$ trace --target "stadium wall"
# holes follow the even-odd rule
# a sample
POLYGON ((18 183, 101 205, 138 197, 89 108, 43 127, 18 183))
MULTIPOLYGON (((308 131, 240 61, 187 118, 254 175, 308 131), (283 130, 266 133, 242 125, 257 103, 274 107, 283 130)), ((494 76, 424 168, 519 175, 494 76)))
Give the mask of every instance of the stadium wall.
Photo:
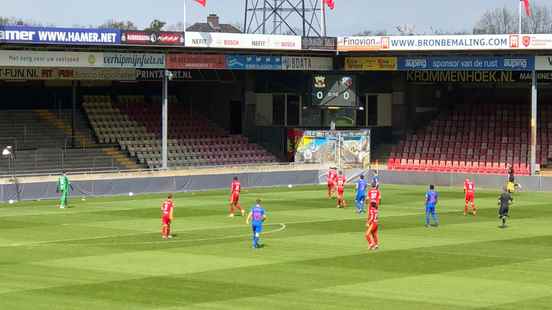
MULTIPOLYGON (((437 186, 446 186, 463 187, 464 182, 467 177, 473 180, 478 188, 484 188, 501 190, 507 182, 507 175, 491 175, 452 173, 434 173, 414 172, 392 171, 383 170, 379 173, 382 184, 413 185, 426 185, 433 184, 437 186)), ((552 191, 552 177, 530 176, 516 176, 515 182, 521 184, 524 191, 552 191)), ((359 174, 363 173, 367 176, 371 176, 371 171, 364 171, 360 169, 352 170, 347 173, 348 177, 351 181, 356 181, 359 174)), ((320 182, 325 182, 325 175, 324 179, 320 178, 320 182)))
MULTIPOLYGON (((76 197, 89 196, 102 196, 125 195, 131 192, 138 194, 174 192, 185 192, 222 189, 227 189, 233 177, 237 175, 245 188, 293 185, 303 185, 326 184, 326 170, 303 170, 296 171, 256 172, 216 174, 181 176, 120 178, 76 181, 72 182, 74 189, 71 195, 76 197)), ((475 181, 478 188, 484 188, 500 190, 506 181, 506 175, 479 175, 435 173, 401 172, 381 170, 380 175, 382 184, 411 185, 429 185, 462 187, 464 180, 468 177, 475 181)), ((0 201, 5 202, 12 200, 25 200, 56 199, 60 196, 56 192, 56 181, 45 181, 43 182, 24 182, 17 184, 12 183, 0 184, 0 201)), ((552 177, 517 176, 515 181, 522 185, 524 191, 552 191, 552 177)), ((360 174, 371 175, 370 170, 352 169, 346 173, 350 182, 355 182, 360 174)))
MULTIPOLYGON (((198 191, 220 189, 228 189, 233 177, 238 176, 243 188, 259 187, 282 186, 290 184, 299 185, 318 184, 319 170, 305 170, 301 171, 256 172, 179 176, 105 179, 72 181, 73 189, 71 197, 125 195, 130 192, 137 194, 198 191)), ((25 200, 56 199, 60 196, 56 191, 56 182, 52 181, 46 182, 36 182, 0 184, 0 201, 5 202, 12 200, 25 200)))

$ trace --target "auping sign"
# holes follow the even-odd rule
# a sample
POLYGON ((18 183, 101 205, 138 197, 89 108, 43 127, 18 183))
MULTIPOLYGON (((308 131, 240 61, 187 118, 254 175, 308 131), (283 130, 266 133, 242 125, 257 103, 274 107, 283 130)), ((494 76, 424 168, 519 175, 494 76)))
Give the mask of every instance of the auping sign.
POLYGON ((114 29, 96 29, 74 28, 33 27, 19 26, 0 26, 0 42, 13 43, 57 44, 68 44, 91 45, 106 45, 119 44, 121 41, 121 31, 114 29))
POLYGON ((491 71, 495 70, 518 71, 531 71, 534 67, 534 57, 527 57, 517 56, 513 57, 469 57, 466 56, 462 57, 400 57, 398 63, 398 69, 403 71, 412 70, 467 70, 471 71, 478 70, 484 70, 491 71))
POLYGON ((536 70, 545 70, 549 71, 552 70, 552 56, 537 56, 536 59, 536 70))

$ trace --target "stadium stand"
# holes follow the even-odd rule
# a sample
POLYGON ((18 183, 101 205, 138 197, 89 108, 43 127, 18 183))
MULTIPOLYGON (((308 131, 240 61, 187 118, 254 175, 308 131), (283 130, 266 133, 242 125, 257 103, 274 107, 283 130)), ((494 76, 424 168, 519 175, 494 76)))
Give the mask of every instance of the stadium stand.
MULTIPOLYGON (((204 117, 199 115, 190 116, 184 105, 178 103, 177 97, 170 97, 169 114, 169 126, 168 155, 169 165, 173 167, 208 166, 235 164, 262 163, 277 162, 276 158, 258 145, 249 143, 245 137, 237 135, 230 135, 222 129, 204 117)), ((83 105, 99 141, 105 143, 116 143, 133 158, 151 168, 161 168, 161 107, 159 98, 153 98, 147 103, 145 96, 119 96, 114 103, 109 96, 85 96, 83 105)))
MULTIPOLYGON (((526 106, 506 103, 507 104, 467 104, 458 106, 456 110, 449 112, 443 112, 425 128, 408 136, 396 147, 392 150, 388 163, 388 168, 392 170, 442 172, 478 173, 487 174, 504 174, 508 164, 512 164, 518 175, 529 175, 529 144, 530 138, 529 117, 529 111, 526 106)), ((540 112, 542 116, 540 120, 537 150, 537 160, 539 164, 545 164, 552 155, 552 106, 543 106, 540 112)))
POLYGON ((2 157, 0 161, 0 168, 6 175, 15 172, 10 170, 10 166, 15 167, 15 171, 19 174, 46 173, 57 173, 64 169, 70 172, 81 172, 97 170, 112 170, 129 169, 125 156, 109 145, 98 145, 90 134, 87 123, 81 114, 77 112, 76 125, 77 130, 73 140, 70 120, 72 114, 70 110, 61 110, 54 112, 45 109, 35 110, 0 110, 0 130, 2 134, 0 141, 2 147, 9 145, 13 147, 15 156, 12 164, 8 158, 2 157))

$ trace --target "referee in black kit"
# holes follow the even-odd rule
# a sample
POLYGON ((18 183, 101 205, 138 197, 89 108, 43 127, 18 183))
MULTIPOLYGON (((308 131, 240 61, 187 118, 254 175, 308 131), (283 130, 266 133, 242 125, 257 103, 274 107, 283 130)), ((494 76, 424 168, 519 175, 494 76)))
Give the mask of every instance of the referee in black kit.
POLYGON ((506 228, 506 220, 509 216, 509 208, 510 204, 514 201, 510 193, 507 188, 504 188, 503 191, 498 200, 499 210, 498 209, 499 218, 502 222, 501 226, 498 227, 502 228, 506 228))

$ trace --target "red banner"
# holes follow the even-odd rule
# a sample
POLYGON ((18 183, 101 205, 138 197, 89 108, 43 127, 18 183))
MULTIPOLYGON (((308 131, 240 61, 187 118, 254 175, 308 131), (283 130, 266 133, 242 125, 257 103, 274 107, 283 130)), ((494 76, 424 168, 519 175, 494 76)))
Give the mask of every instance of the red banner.
POLYGON ((122 44, 150 45, 184 45, 184 37, 183 33, 175 32, 161 32, 157 33, 153 32, 135 31, 124 31, 121 37, 122 44))
POLYGON ((224 55, 220 54, 169 54, 166 61, 168 69, 226 69, 226 63, 224 55))

